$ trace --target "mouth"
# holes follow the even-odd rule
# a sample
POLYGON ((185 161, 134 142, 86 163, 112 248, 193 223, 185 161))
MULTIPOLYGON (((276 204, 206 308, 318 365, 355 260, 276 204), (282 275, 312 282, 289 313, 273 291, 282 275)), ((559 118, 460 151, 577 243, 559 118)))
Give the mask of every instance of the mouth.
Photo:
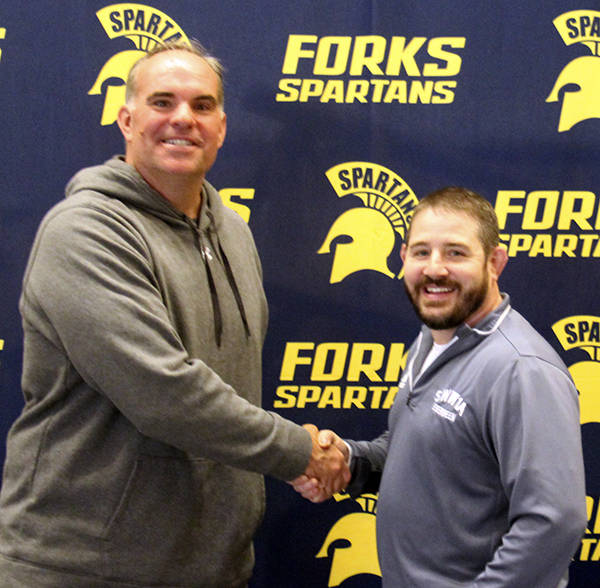
POLYGON ((433 303, 438 302, 443 302, 456 291, 456 287, 449 285, 443 285, 428 283, 421 285, 420 290, 425 300, 433 303))
POLYGON ((448 293, 454 290, 453 289, 453 288, 446 286, 442 286, 431 285, 427 286, 423 286, 426 293, 433 294, 441 294, 448 293))
POLYGON ((197 144, 190 139, 178 138, 171 138, 169 139, 163 139, 162 142, 164 144, 180 147, 196 146, 197 144))

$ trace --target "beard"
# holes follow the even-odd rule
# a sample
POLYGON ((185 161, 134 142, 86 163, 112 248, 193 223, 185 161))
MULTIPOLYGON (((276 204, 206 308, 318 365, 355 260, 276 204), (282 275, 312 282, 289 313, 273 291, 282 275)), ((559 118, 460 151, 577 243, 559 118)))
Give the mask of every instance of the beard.
MULTIPOLYGON (((412 292, 404 280, 405 291, 416 313, 422 322, 432 330, 443 330, 455 328, 461 325, 482 306, 489 290, 487 272, 484 272, 479 282, 465 290, 458 283, 446 280, 436 280, 425 278, 415 285, 412 292), (438 314, 434 312, 429 312, 426 306, 420 302, 420 291, 425 287, 434 285, 440 287, 447 287, 454 288, 458 293, 457 299, 453 306, 444 314, 438 314)), ((435 310, 436 306, 432 305, 431 309, 435 310)))

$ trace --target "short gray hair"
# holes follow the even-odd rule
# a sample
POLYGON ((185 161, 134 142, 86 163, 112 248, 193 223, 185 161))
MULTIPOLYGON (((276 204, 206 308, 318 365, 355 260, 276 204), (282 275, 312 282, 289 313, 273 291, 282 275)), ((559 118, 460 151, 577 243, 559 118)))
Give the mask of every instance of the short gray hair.
POLYGON ((218 77, 218 88, 217 101, 220 107, 224 107, 224 68, 219 59, 209 53, 207 49, 196 40, 191 40, 189 44, 178 41, 161 44, 157 45, 138 60, 132 67, 128 75, 126 83, 126 102, 129 102, 135 95, 137 91, 137 78, 140 65, 144 63, 156 55, 168 51, 184 51, 196 55, 205 60, 218 77))

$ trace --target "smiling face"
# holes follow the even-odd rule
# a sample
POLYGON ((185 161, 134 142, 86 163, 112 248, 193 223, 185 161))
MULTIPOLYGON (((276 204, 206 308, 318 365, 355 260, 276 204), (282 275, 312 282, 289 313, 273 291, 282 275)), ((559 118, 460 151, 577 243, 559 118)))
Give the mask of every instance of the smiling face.
POLYGON ((138 67, 135 94, 120 111, 118 121, 126 142, 126 161, 135 167, 148 183, 160 191, 162 186, 167 185, 177 178, 196 184, 201 181, 214 162, 225 137, 226 129, 226 117, 219 102, 219 78, 204 59, 197 55, 183 50, 169 50, 153 56, 138 67))
POLYGON ((484 251, 476 221, 466 213, 426 207, 414 217, 411 225, 409 242, 403 245, 401 256, 404 262, 404 284, 409 298, 421 320, 433 330, 434 339, 440 344, 449 341, 457 327, 465 322, 472 326, 494 309, 501 301, 497 280, 506 262, 506 254, 503 248, 497 247, 487 257, 484 251))

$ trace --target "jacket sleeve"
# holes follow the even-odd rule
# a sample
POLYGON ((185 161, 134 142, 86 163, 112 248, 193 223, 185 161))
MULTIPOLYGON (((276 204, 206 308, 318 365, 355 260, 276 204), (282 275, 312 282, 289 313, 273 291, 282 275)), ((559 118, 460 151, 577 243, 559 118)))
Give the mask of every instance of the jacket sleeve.
POLYGON ((37 236, 25 277, 21 307, 24 329, 48 342, 49 357, 36 360, 41 367, 24 384, 24 393, 33 396, 46 393, 47 387, 39 383, 48 376, 43 370, 56 369, 57 357, 66 363, 63 386, 72 388, 80 377, 87 387, 105 396, 142 434, 193 455, 284 479, 292 479, 303 472, 309 460, 312 444, 309 433, 301 427, 243 399, 206 364, 188 354, 170 320, 153 272, 150 252, 133 222, 99 206, 70 206, 66 205, 46 218, 37 236))
POLYGON ((354 499, 364 493, 378 493, 382 472, 387 454, 388 440, 389 434, 386 430, 382 435, 372 441, 356 441, 346 440, 346 443, 350 446, 352 454, 351 465, 350 463, 352 478, 346 490, 354 499))
POLYGON ((577 392, 571 380, 565 372, 537 357, 521 357, 513 367, 506 370, 494 387, 488 420, 489 440, 497 456, 503 488, 509 503, 509 527, 489 563, 473 584, 475 588, 535 587, 556 588, 566 570, 584 532, 587 521, 585 497, 585 486, 577 392))

